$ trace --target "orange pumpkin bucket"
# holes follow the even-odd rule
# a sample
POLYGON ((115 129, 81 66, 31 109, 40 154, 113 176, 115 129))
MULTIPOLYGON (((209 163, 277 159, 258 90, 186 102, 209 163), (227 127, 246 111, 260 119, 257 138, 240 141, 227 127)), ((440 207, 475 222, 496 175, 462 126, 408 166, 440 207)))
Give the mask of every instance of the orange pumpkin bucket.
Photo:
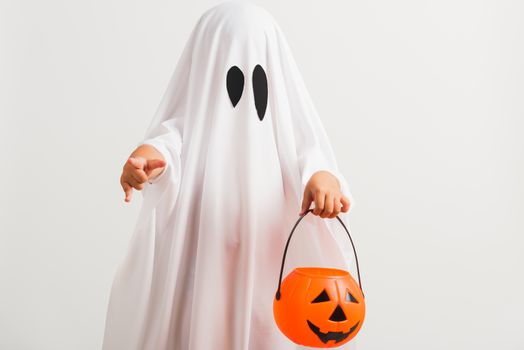
POLYGON ((273 304, 273 312, 276 323, 281 332, 292 341, 297 344, 310 347, 329 348, 341 346, 354 338, 362 326, 365 314, 365 305, 356 250, 348 229, 340 218, 336 217, 347 233, 353 249, 358 277, 358 284, 348 271, 334 268, 314 267, 296 267, 282 282, 282 277, 287 250, 292 236, 299 222, 313 209, 309 209, 296 222, 288 238, 283 255, 278 287, 273 304))

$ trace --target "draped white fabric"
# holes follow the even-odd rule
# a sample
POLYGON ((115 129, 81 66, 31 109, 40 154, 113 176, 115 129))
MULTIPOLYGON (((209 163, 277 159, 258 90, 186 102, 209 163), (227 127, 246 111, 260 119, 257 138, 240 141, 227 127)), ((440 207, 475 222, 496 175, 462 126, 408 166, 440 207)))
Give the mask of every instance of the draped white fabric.
MULTIPOLYGON (((316 170, 329 170, 340 180, 343 193, 351 199, 346 179, 340 172, 328 138, 280 28, 266 11, 255 5, 233 1, 211 8, 202 15, 191 34, 147 132, 140 144, 151 144, 162 153, 167 163, 163 172, 142 190, 143 202, 126 256, 119 267, 113 282, 107 314, 103 350, 270 350, 307 349, 291 342, 279 331, 273 319, 272 308, 285 243, 291 229, 298 218, 305 184, 316 170), (253 84, 253 69, 259 64, 266 74, 268 89, 267 108, 262 119, 257 114, 253 84), (244 84, 240 100, 234 107, 226 88, 226 75, 233 65, 243 72, 244 84)), ((298 266, 327 266, 349 269, 355 277, 354 260, 349 240, 338 221, 308 214, 300 223, 290 245, 283 276, 298 266)), ((353 340, 339 349, 355 349, 353 340)), ((346 212, 338 216, 349 226, 346 212)))

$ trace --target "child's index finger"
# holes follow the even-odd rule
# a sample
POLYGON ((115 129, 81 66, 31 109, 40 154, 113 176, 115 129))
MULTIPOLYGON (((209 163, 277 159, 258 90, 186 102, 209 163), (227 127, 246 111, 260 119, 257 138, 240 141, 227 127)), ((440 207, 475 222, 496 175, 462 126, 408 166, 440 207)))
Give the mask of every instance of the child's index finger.
POLYGON ((137 169, 142 169, 143 167, 143 163, 138 159, 133 157, 129 157, 127 162, 137 169))

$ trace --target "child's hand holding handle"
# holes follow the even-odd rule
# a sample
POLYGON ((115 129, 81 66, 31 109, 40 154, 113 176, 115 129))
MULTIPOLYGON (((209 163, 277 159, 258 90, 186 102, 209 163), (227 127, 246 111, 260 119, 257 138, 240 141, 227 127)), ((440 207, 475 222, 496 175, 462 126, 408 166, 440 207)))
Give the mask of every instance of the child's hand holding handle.
POLYGON ((311 203, 315 202, 315 207, 312 213, 323 218, 334 218, 341 212, 348 212, 350 205, 348 198, 342 194, 339 181, 333 174, 325 170, 321 170, 314 173, 306 185, 303 196, 302 206, 299 215, 303 215, 309 208, 311 203))
POLYGON ((125 193, 125 201, 130 202, 132 195, 132 189, 141 190, 145 187, 145 182, 151 180, 160 174, 163 170, 166 164, 162 154, 151 145, 144 144, 138 147, 130 156, 124 164, 120 182, 125 193))

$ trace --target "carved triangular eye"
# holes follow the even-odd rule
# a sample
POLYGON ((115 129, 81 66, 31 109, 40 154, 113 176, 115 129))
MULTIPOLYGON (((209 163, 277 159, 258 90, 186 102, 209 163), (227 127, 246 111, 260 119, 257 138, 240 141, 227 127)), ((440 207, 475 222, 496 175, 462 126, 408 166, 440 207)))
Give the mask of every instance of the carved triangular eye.
POLYGON ((228 94, 234 108, 240 100, 243 90, 244 84, 244 76, 241 70, 236 66, 232 66, 228 71, 226 81, 226 85, 228 94))
POLYGON ((353 303, 359 303, 354 296, 350 293, 348 289, 346 289, 346 295, 345 300, 353 303))
POLYGON ((330 300, 328 295, 326 291, 327 290, 323 290, 311 303, 316 303, 328 301, 330 300))

